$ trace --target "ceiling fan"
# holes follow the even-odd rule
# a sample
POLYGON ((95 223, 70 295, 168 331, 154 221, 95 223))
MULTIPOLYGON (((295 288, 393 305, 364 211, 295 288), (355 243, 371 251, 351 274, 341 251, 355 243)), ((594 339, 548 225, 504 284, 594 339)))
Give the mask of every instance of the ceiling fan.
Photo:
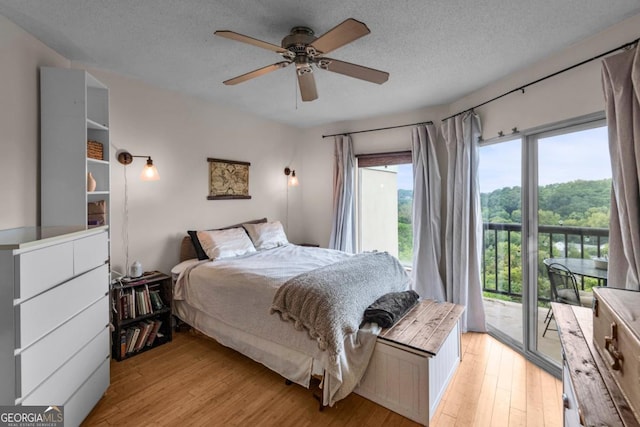
POLYGON ((318 68, 371 82, 381 84, 388 80, 389 73, 366 67, 326 57, 323 56, 370 33, 369 28, 362 22, 349 18, 319 37, 315 37, 312 29, 300 26, 292 28, 290 34, 283 38, 280 46, 263 41, 231 31, 224 30, 215 31, 215 35, 242 42, 273 51, 281 55, 285 60, 258 69, 225 81, 224 85, 234 85, 285 67, 295 63, 297 77, 301 95, 302 101, 312 101, 318 98, 312 66, 313 63, 318 68))

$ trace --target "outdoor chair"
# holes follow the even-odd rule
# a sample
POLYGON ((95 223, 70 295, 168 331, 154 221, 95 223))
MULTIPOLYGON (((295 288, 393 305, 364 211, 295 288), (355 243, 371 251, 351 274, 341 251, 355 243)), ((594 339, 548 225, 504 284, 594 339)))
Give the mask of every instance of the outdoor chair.
MULTIPOLYGON (((551 301, 554 302, 568 304, 578 306, 591 307, 593 302, 593 296, 590 292, 580 291, 578 288, 577 281, 574 275, 565 265, 557 263, 552 263, 547 266, 547 271, 550 282, 551 301)), ((544 337, 549 327, 550 323, 553 318, 553 314, 550 308, 545 319, 545 329, 542 336, 544 337)))

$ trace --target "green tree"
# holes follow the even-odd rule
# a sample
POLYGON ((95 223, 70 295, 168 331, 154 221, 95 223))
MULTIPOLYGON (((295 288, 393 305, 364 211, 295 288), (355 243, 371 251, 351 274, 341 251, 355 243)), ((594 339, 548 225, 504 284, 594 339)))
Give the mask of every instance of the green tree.
MULTIPOLYGON (((611 179, 587 181, 582 180, 542 186, 538 190, 538 225, 557 226, 571 226, 583 228, 608 228, 610 213, 610 201, 611 179)), ((484 234, 484 258, 482 275, 484 282, 485 295, 494 298, 520 300, 522 289, 521 233, 511 231, 508 243, 506 230, 484 234), (506 292, 510 290, 512 297, 495 292, 506 292)), ((538 265, 538 294, 543 302, 549 300, 549 283, 542 260, 554 256, 580 257, 582 247, 585 257, 608 253, 608 238, 584 235, 582 241, 579 235, 569 235, 565 242, 565 236, 559 233, 551 235, 539 234, 538 265)), ((484 222, 518 224, 522 222, 522 213, 520 204, 521 192, 520 187, 507 187, 481 194, 482 217, 484 222)), ((583 282, 586 290, 597 284, 595 280, 587 279, 583 282)))

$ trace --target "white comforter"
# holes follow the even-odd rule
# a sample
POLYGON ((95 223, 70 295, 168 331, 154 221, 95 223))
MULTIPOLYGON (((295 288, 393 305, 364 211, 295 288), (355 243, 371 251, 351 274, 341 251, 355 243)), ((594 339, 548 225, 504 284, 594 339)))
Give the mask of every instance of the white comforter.
POLYGON ((372 353, 376 337, 380 329, 374 325, 349 336, 345 340, 338 366, 329 366, 327 354, 319 349, 316 341, 309 338, 307 334, 295 330, 292 323, 282 321, 277 314, 270 315, 269 310, 277 289, 289 279, 302 273, 342 260, 352 255, 333 250, 287 245, 281 247, 229 259, 196 263, 184 270, 179 276, 174 289, 174 299, 184 300, 193 307, 233 327, 311 356, 328 368, 329 378, 325 378, 325 404, 332 404, 350 393, 362 376, 372 353))

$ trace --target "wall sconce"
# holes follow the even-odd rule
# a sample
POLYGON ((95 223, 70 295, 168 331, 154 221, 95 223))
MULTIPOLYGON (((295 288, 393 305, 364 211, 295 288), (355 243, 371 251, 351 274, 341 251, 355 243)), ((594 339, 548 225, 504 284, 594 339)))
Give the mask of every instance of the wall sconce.
POLYGON ((147 158, 146 164, 141 173, 140 179, 146 181, 154 181, 160 179, 159 174, 150 156, 131 155, 128 151, 124 150, 119 150, 117 153, 117 161, 126 166, 126 165, 130 165, 135 157, 142 158, 147 158))
POLYGON ((288 185, 291 186, 298 186, 299 184, 298 178, 296 176, 295 170, 290 169, 289 167, 285 167, 284 172, 285 175, 289 177, 288 181, 288 185))

